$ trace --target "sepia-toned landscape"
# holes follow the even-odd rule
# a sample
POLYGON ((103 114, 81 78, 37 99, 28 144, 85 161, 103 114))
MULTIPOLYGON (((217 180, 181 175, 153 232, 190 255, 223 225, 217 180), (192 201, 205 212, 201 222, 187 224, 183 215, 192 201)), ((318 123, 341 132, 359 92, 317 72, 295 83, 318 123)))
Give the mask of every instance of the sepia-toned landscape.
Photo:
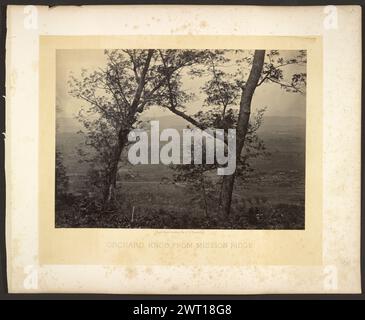
POLYGON ((59 228, 150 228, 185 229, 305 229, 305 167, 306 51, 250 50, 154 50, 61 50, 57 51, 56 184, 56 208, 55 225, 59 228), (126 138, 129 132, 138 127, 148 131, 151 120, 160 122, 160 130, 172 128, 180 132, 187 128, 207 128, 236 129, 238 151, 236 172, 231 176, 216 175, 219 164, 143 164, 131 165, 127 156, 130 145, 126 138))

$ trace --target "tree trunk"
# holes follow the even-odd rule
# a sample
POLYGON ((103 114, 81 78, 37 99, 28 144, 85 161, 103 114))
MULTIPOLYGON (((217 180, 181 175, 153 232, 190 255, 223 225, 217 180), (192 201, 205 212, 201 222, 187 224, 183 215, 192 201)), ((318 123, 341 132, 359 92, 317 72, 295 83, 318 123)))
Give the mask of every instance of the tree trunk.
POLYGON ((125 130, 121 129, 119 132, 118 143, 115 150, 113 159, 111 167, 107 176, 107 181, 104 188, 103 197, 103 205, 106 209, 111 204, 114 199, 115 195, 116 183, 117 179, 118 167, 121 155, 124 148, 126 144, 129 130, 125 130))
POLYGON ((205 213, 206 217, 210 216, 208 214, 208 207, 206 195, 205 184, 203 173, 202 171, 201 173, 201 182, 200 180, 201 184, 202 192, 204 204, 205 213))
MULTIPOLYGON (((265 50, 255 50, 253 64, 247 81, 242 89, 239 114, 236 130, 236 134, 237 138, 236 143, 236 152, 237 164, 240 160, 241 154, 244 144, 249 122, 251 110, 251 101, 261 75, 263 67, 265 55, 265 50)), ((231 175, 223 176, 222 195, 220 207, 225 215, 228 216, 231 208, 232 196, 236 173, 235 172, 231 175)))
POLYGON ((229 215, 230 211, 232 197, 233 189, 235 178, 235 174, 230 175, 224 176, 222 185, 221 196, 221 202, 220 207, 222 211, 225 215, 229 215))
POLYGON ((118 158, 114 157, 110 170, 108 174, 106 183, 104 188, 103 197, 103 202, 104 208, 108 208, 115 198, 115 194, 116 184, 118 169, 119 159, 123 148, 122 148, 117 147, 116 154, 120 153, 118 158))

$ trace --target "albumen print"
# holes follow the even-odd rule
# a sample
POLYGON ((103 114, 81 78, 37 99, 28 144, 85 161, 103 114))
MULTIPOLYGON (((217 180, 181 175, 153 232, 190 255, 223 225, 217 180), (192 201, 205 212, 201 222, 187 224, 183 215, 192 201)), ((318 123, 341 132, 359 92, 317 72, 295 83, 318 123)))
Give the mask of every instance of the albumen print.
POLYGON ((305 126, 306 104, 306 50, 239 50, 136 49, 116 50, 56 50, 56 197, 55 226, 61 228, 152 228, 175 229, 305 229, 305 126), (229 131, 236 136, 229 141, 229 131))

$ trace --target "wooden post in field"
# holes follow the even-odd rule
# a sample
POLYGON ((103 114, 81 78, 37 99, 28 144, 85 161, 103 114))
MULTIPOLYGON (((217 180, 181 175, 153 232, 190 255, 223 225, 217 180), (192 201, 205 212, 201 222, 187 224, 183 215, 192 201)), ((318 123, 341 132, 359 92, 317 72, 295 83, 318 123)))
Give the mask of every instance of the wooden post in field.
POLYGON ((134 215, 135 207, 134 205, 132 209, 131 221, 132 223, 134 219, 134 215))

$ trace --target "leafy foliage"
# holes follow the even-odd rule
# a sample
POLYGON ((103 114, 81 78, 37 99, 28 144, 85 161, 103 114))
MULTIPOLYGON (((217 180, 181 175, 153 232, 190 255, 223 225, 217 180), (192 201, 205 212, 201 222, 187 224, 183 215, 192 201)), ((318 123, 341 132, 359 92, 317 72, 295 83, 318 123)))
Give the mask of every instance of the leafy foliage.
POLYGON ((103 191, 105 197, 110 199, 110 190, 114 189, 116 184, 116 177, 120 163, 122 152, 128 143, 127 136, 130 130, 139 126, 139 114, 153 105, 158 104, 165 106, 166 101, 171 101, 170 93, 173 93, 173 104, 177 108, 191 99, 190 95, 178 89, 181 85, 181 77, 180 73, 183 68, 197 63, 203 59, 206 53, 201 51, 187 50, 106 50, 105 54, 107 58, 106 66, 90 72, 82 70, 80 77, 72 76, 69 82, 71 95, 84 101, 87 105, 80 109, 78 119, 84 129, 79 133, 85 136, 85 144, 94 151, 86 152, 82 146, 78 149, 81 161, 92 163, 94 172, 93 178, 100 177, 100 181, 96 183, 103 191))
POLYGON ((66 168, 63 163, 63 158, 62 153, 58 150, 56 150, 56 178, 55 176, 56 184, 56 199, 64 197, 68 193, 69 181, 66 170, 66 168))
POLYGON ((258 85, 260 85, 263 83, 275 83, 288 92, 299 93, 304 94, 306 87, 306 73, 302 72, 297 74, 287 75, 284 74, 284 69, 292 65, 300 65, 305 66, 307 61, 306 54, 306 50, 299 50, 297 54, 293 57, 285 59, 281 57, 278 50, 271 50, 266 54, 267 60, 264 65, 260 81, 258 85))
POLYGON ((230 216, 226 217, 221 215, 213 214, 209 216, 201 215, 192 215, 190 208, 186 208, 184 212, 179 212, 172 210, 149 208, 139 209, 135 210, 132 219, 131 208, 124 202, 119 203, 113 210, 105 211, 94 198, 86 196, 79 197, 69 197, 66 206, 62 207, 56 216, 56 227, 89 228, 148 228, 171 229, 304 229, 304 207, 300 205, 276 204, 278 205, 254 205, 248 209, 247 213, 235 209, 230 216))

